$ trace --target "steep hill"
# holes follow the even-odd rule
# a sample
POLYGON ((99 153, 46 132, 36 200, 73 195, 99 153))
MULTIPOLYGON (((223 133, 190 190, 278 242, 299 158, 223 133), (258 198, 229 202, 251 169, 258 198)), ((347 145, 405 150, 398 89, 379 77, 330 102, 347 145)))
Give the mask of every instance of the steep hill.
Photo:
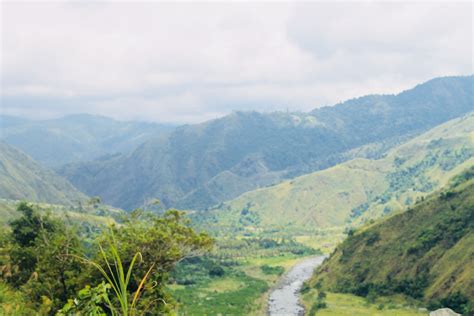
POLYGON ((454 185, 429 197, 404 213, 396 215, 357 232, 346 239, 316 272, 310 283, 313 285, 319 282, 328 290, 339 292, 348 292, 362 296, 401 293, 430 302, 433 308, 441 306, 450 307, 467 315, 474 314, 474 166, 469 171, 456 179, 454 185))
POLYGON ((138 206, 152 198, 159 198, 165 207, 203 209, 229 199, 234 198, 244 192, 313 171, 323 169, 354 157, 350 152, 372 143, 376 148, 384 148, 472 110, 472 85, 474 76, 438 78, 396 95, 372 96, 355 99, 334 106, 315 110, 309 113, 234 113, 226 117, 201 124, 179 127, 171 134, 147 142, 131 153, 103 160, 70 165, 60 170, 73 184, 88 194, 101 196, 106 203, 128 209, 138 206))
POLYGON ((32 121, 9 116, 0 116, 0 140, 1 140, 22 150, 39 162, 50 167, 57 167, 67 163, 93 159, 108 154, 131 151, 140 144, 151 138, 156 137, 171 130, 175 127, 164 125, 141 122, 120 122, 109 118, 84 114, 67 116, 59 119, 32 121))
POLYGON ((65 179, 59 176, 52 171, 43 167, 21 151, 7 144, 0 142, 0 198, 16 200, 27 200, 37 202, 45 202, 68 205, 76 204, 79 201, 87 200, 87 196, 78 190, 65 179))
POLYGON ((376 218, 401 209, 445 185, 451 177, 474 164, 474 113, 441 125, 389 151, 384 158, 375 160, 363 159, 355 159, 321 171, 316 172, 283 182, 277 185, 248 192, 233 200, 224 203, 205 214, 211 226, 213 221, 216 226, 239 226, 246 229, 263 228, 268 230, 277 229, 307 229, 313 227, 322 227, 341 226, 349 223, 360 224, 368 219, 376 218))

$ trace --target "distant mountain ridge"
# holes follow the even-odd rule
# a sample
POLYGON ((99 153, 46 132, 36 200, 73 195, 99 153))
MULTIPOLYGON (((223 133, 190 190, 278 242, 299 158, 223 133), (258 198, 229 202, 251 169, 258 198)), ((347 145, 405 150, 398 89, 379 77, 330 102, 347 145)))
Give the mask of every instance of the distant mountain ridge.
POLYGON ((56 119, 44 120, 28 120, 10 116, 0 116, 0 140, 16 147, 27 153, 35 160, 49 167, 59 167, 66 163, 95 159, 101 156, 121 152, 129 152, 145 141, 171 131, 175 126, 152 123, 138 122, 122 122, 100 116, 85 114, 75 114, 56 119))
POLYGON ((270 187, 247 192, 237 198, 223 203, 199 217, 203 220, 208 216, 207 226, 238 227, 242 229, 287 230, 295 231, 314 228, 325 228, 352 224, 359 225, 366 221, 384 216, 393 212, 402 210, 424 196, 444 186, 451 178, 474 164, 474 112, 438 126, 392 149, 382 159, 354 159, 324 170, 318 171, 295 178, 270 187))
POLYGON ((52 171, 42 166, 36 162, 30 157, 18 149, 0 141, 0 198, 15 200, 26 200, 36 202, 40 202, 53 203, 65 205, 75 205, 86 200, 87 196, 78 190, 67 180, 59 176, 52 171))
POLYGON ((148 199, 159 198, 165 207, 204 209, 259 187, 271 185, 292 177, 329 167, 353 157, 350 152, 372 143, 378 146, 396 143, 396 139, 405 138, 467 113, 473 109, 473 76, 437 78, 397 95, 371 96, 350 100, 332 107, 317 109, 309 113, 275 113, 237 112, 222 118, 200 124, 180 127, 168 135, 147 141, 132 152, 103 160, 69 165, 58 171, 87 194, 101 196, 106 203, 128 209, 143 205, 148 199))

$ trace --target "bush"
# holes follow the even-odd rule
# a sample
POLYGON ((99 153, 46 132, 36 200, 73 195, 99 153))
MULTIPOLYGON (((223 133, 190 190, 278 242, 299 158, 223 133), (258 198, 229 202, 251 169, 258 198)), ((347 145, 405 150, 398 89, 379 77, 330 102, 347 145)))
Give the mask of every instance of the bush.
POLYGON ((224 269, 220 266, 213 266, 209 271, 209 276, 214 277, 222 277, 225 273, 224 269))
POLYGON ((269 275, 281 275, 285 272, 284 267, 280 266, 276 266, 262 265, 260 268, 264 274, 269 275))

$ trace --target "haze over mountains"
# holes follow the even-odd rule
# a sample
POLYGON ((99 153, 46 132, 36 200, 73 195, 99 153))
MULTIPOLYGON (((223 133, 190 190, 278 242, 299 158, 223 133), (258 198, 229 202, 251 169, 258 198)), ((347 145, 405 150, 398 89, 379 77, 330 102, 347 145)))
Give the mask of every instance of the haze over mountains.
MULTIPOLYGON (((89 115, 75 115, 53 120, 33 121, 2 115, 1 140, 22 150, 41 164, 54 168, 80 190, 90 196, 101 196, 106 203, 127 209, 138 207, 155 198, 161 199, 164 208, 173 207, 202 210, 233 199, 245 192, 279 183, 284 180, 329 167, 353 158, 378 158, 390 148, 428 129, 473 110, 472 95, 473 76, 437 78, 397 95, 374 95, 351 100, 331 107, 320 108, 308 113, 283 113, 236 112, 222 118, 200 124, 177 127, 152 123, 132 122, 120 122, 107 118, 89 115)), ((42 168, 26 158, 16 161, 16 165, 28 161, 22 170, 42 168)), ((11 197, 14 190, 2 197, 11 197)), ((299 201, 292 196, 287 196, 293 201, 299 201)), ((58 202, 57 197, 50 202, 58 202)))
POLYGON ((170 133, 147 141, 131 152, 104 159, 67 165, 58 171, 78 188, 87 194, 101 196, 105 202, 115 206, 130 209, 143 205, 147 200, 159 198, 165 207, 204 209, 256 188, 277 183, 282 180, 331 166, 354 157, 359 147, 371 144, 371 148, 380 148, 374 152, 362 151, 362 156, 378 155, 383 149, 453 118, 473 110, 473 76, 463 77, 446 77, 434 79, 397 95, 374 95, 351 100, 334 106, 317 109, 309 113, 274 113, 238 112, 219 119, 195 125, 182 126, 170 133))
POLYGON ((88 160, 97 158, 104 155, 130 151, 140 144, 151 138, 172 130, 175 126, 152 123, 138 122, 123 122, 100 116, 84 114, 78 114, 56 119, 35 121, 8 116, 0 116, 0 139, 22 150, 39 162, 50 167, 58 167, 66 163, 88 160))
POLYGON ((30 157, 16 148, 0 141, 0 198, 4 198, 14 200, 25 200, 37 202, 44 202, 68 205, 76 205, 78 202, 86 200, 86 196, 72 185, 65 179, 56 174, 35 161, 30 157))
MULTIPOLYGON (((447 306, 459 311, 471 310, 472 298, 472 167, 474 163, 474 127, 473 90, 474 76, 438 78, 396 95, 368 96, 306 113, 283 113, 237 112, 219 119, 199 124, 174 127, 151 124, 117 122, 106 118, 82 115, 47 121, 34 122, 12 117, 2 117, 2 140, 0 144, 0 194, 4 225, 20 215, 13 209, 18 200, 62 204, 48 207, 55 216, 63 216, 89 229, 122 219, 123 210, 115 210, 86 196, 101 196, 104 202, 129 210, 160 198, 163 207, 199 210, 188 214, 193 225, 212 234, 218 241, 218 256, 241 257, 243 252, 280 257, 286 253, 299 256, 331 250, 350 231, 349 237, 332 255, 312 281, 307 295, 314 295, 315 282, 321 281, 325 290, 365 296, 403 293, 429 306, 447 306), (441 189, 442 194, 428 196, 441 189), (353 235, 353 227, 361 229, 353 235), (381 217, 380 224, 372 224, 381 217)), ((218 293, 209 287, 209 278, 215 279, 206 272, 174 295, 191 294, 183 301, 190 308, 203 299, 201 293, 218 293)), ((256 285, 252 280, 267 286, 267 276, 262 279, 256 266, 248 269, 257 272, 256 279, 251 278, 242 270, 233 275, 226 265, 218 281, 244 275, 243 290, 256 285)), ((260 287, 253 295, 256 299, 263 294, 260 287)), ((240 287, 232 297, 241 298, 240 287)))
POLYGON ((391 150, 382 159, 368 159, 358 158, 342 163, 330 168, 301 176, 270 187, 247 192, 233 200, 225 202, 207 213, 209 226, 239 227, 245 230, 263 229, 268 231, 281 229, 299 231, 316 227, 325 228, 355 223, 360 226, 365 220, 374 219, 401 210, 428 194, 445 186, 451 178, 474 164, 474 113, 464 116, 440 125, 391 150))

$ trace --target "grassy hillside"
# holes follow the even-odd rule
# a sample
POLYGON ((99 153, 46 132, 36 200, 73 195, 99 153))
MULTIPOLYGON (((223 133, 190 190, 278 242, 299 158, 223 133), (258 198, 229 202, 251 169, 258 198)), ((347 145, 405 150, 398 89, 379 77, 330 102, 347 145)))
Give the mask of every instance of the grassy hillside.
POLYGON ((88 197, 78 190, 65 179, 59 176, 52 171, 43 167, 21 151, 0 141, 0 198, 16 200, 27 200, 37 202, 45 202, 69 205, 76 204, 80 201, 85 201, 88 197))
POLYGON ((93 162, 69 165, 60 172, 80 189, 88 194, 101 196, 106 203, 128 209, 136 207, 153 198, 159 198, 165 207, 173 207, 201 210, 236 197, 246 191, 277 183, 282 180, 329 167, 354 157, 350 152, 369 144, 376 144, 382 148, 387 144, 393 145, 401 138, 409 137, 464 114, 472 110, 472 83, 474 76, 464 77, 448 77, 435 79, 397 95, 383 95, 363 97, 330 107, 315 110, 309 113, 234 113, 223 118, 199 124, 180 127, 165 137, 148 141, 131 153, 93 162))
MULTIPOLYGON (((123 211, 103 205, 86 205, 73 207, 47 203, 36 203, 32 202, 35 208, 41 212, 49 212, 54 216, 60 217, 77 225, 90 227, 87 229, 103 227, 116 222, 123 216, 123 211)), ((16 200, 0 199, 0 229, 4 227, 12 220, 18 218, 21 214, 16 210, 20 201, 16 200)))
POLYGON ((58 167, 66 163, 94 159, 104 155, 130 151, 145 141, 170 131, 175 127, 161 124, 138 122, 121 122, 105 117, 82 114, 80 115, 72 115, 57 119, 36 121, 25 120, 9 116, 0 116, 1 129, 0 140, 12 145, 22 150, 39 162, 50 167, 58 167))
POLYGON ((474 312, 474 166, 455 182, 456 184, 440 192, 434 194, 405 212, 391 217, 351 234, 316 272, 311 282, 312 287, 319 282, 328 290, 356 294, 362 296, 373 296, 400 293, 428 302, 433 307, 446 306, 467 314, 474 312))
POLYGON ((474 165, 474 115, 470 114, 441 125, 389 151, 384 158, 375 160, 363 159, 355 159, 325 170, 316 172, 270 187, 248 192, 233 200, 224 203, 207 213, 209 225, 221 226, 238 226, 249 231, 259 228, 279 230, 321 228, 351 224, 359 225, 366 221, 400 210, 426 195, 444 186, 452 177, 468 167, 474 165))

